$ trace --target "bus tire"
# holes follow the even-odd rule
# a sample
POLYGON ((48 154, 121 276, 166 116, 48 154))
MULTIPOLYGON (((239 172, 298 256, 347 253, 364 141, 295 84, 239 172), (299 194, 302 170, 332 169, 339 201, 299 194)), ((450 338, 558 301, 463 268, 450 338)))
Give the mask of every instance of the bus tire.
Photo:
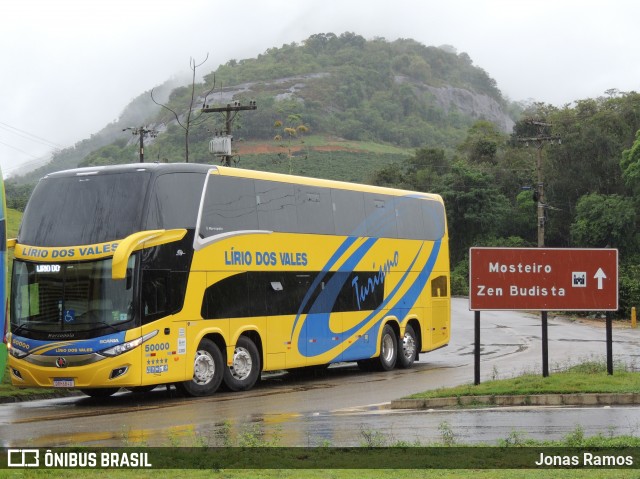
POLYGON ((405 328, 405 332, 404 337, 399 339, 398 346, 398 357, 397 364, 399 368, 410 368, 415 361, 417 348, 417 338, 414 330, 411 325, 407 324, 405 328))
POLYGON ((258 349, 252 340, 246 336, 240 336, 235 346, 231 366, 224 368, 224 381, 227 388, 232 391, 243 391, 251 389, 255 384, 259 377, 261 369, 260 357, 258 349))
POLYGON ((106 398, 111 396, 120 390, 119 386, 112 388, 106 388, 84 389, 79 390, 84 394, 93 398, 106 398))
POLYGON ((386 324, 383 329, 380 341, 380 354, 376 362, 376 369, 383 371, 387 371, 391 370, 395 367, 397 359, 398 342, 397 337, 392 327, 388 324, 386 324))
POLYGON ((194 374, 191 380, 176 384, 182 391, 191 396, 198 397, 210 395, 216 392, 220 385, 223 379, 224 369, 224 358, 218 346, 212 341, 204 337, 198 346, 194 360, 194 374))

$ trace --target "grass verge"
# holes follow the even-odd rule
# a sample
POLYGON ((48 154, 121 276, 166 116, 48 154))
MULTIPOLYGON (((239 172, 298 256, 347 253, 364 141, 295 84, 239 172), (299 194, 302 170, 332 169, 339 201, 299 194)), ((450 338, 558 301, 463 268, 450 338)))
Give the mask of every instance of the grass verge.
POLYGON ((640 391, 640 373, 631 371, 625 366, 618 365, 614 369, 614 375, 607 375, 606 364, 595 361, 589 361, 549 375, 546 379, 541 374, 527 373, 520 376, 508 379, 498 379, 485 382, 478 385, 465 385, 449 388, 443 388, 417 393, 406 398, 414 399, 491 395, 525 395, 548 394, 601 393, 635 393, 640 391))

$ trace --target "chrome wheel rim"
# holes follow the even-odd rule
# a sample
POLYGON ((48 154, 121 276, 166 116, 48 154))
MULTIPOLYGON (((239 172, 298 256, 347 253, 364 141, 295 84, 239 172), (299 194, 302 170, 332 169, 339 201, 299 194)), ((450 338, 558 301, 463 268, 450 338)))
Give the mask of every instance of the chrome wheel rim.
POLYGON ((385 334, 382 339, 381 350, 381 355, 383 359, 386 363, 391 363, 395 354, 395 350, 393 338, 389 334, 385 334))
POLYGON ((193 381, 199 385, 206 385, 215 377, 215 363, 211 354, 204 350, 196 351, 196 355, 194 363, 194 372, 193 381))
POLYGON ((411 360, 415 355, 416 349, 416 345, 415 340, 413 336, 405 333, 403 340, 403 353, 405 358, 411 360))
POLYGON ((235 379, 240 380, 244 380, 250 376, 253 366, 253 364, 251 356, 248 350, 241 347, 237 347, 234 351, 233 362, 229 369, 231 374, 235 379))

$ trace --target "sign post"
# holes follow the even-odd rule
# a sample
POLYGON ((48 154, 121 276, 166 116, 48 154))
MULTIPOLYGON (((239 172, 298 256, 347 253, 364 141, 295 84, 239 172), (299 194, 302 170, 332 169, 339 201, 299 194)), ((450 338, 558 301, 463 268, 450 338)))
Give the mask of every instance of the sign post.
MULTIPOLYGON (((546 323, 547 311, 616 311, 618 307, 618 250, 612 249, 507 248, 470 248, 469 285, 470 310, 476 311, 476 341, 479 342, 479 312, 485 310, 542 311, 542 337, 543 375, 548 377, 548 341, 546 323)), ((608 372, 612 374, 612 358, 611 319, 607 313, 607 354, 608 372)), ((476 358, 476 383, 479 384, 479 357, 476 358)), ((475 352, 479 356, 479 344, 475 352)))

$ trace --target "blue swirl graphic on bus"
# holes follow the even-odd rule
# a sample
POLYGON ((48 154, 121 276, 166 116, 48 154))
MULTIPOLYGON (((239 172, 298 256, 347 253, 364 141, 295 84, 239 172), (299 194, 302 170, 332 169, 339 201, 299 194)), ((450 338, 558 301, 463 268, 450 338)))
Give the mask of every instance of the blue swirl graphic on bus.
MULTIPOLYGON (((291 340, 297 324, 302 314, 310 300, 314 292, 320 285, 330 270, 330 269, 342 256, 357 239, 356 237, 348 237, 332 256, 327 263, 320 274, 318 274, 306 293, 300 306, 293 324, 291 334, 291 340)), ((325 290, 328 289, 325 285, 325 290)))
MULTIPOLYGON (((398 251, 395 251, 393 258, 388 260, 382 265, 380 267, 377 274, 369 278, 361 284, 359 276, 355 276, 352 281, 352 286, 354 289, 358 310, 362 309, 361 304, 365 302, 368 297, 374 292, 377 286, 383 285, 385 278, 390 271, 392 267, 397 267, 399 263, 399 255, 398 251)), ((375 271, 375 262, 373 268, 375 271)))
MULTIPOLYGON (((418 251, 406 271, 392 290, 379 306, 356 325, 347 330, 336 332, 331 329, 330 325, 331 313, 327 312, 326 304, 335 304, 336 299, 346 280, 347 275, 334 275, 327 283, 322 291, 311 306, 299 333, 298 350, 302 355, 309 357, 320 356, 343 343, 383 310, 390 307, 386 316, 394 316, 401 318, 413 307, 433 270, 441 245, 441 241, 435 241, 425 265, 421 270, 416 279, 402 297, 396 298, 397 293, 403 286, 421 254, 423 245, 418 251), (317 340, 307 340, 307 338, 320 338, 317 340), (336 334, 340 335, 336 342, 336 334), (389 307, 392 301, 393 305, 389 307)), ((352 271, 375 243, 376 239, 368 239, 343 265, 338 271, 352 271)), ((380 318, 367 333, 376 337, 383 317, 380 318)), ((371 356, 377 347, 375 340, 366 347, 371 356)), ((294 328, 302 314, 308 298, 301 307, 294 323, 294 328)), ((347 349, 352 349, 356 345, 360 346, 357 341, 347 349)), ((362 350, 353 357, 361 356, 362 350)), ((330 263, 335 263, 335 254, 330 263)), ((314 291, 313 284, 309 291, 314 291)), ((349 356, 345 353, 343 360, 349 356)), ((338 359, 340 352, 334 360, 338 359)), ((325 271, 330 267, 329 263, 325 271)))

